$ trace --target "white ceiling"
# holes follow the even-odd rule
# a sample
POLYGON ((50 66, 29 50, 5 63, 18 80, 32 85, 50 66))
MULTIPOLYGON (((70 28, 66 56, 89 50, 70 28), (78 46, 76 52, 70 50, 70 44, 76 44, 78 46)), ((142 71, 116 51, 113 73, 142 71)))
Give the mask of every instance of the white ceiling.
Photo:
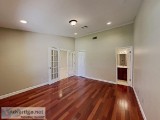
POLYGON ((141 0, 0 0, 0 27, 10 28, 23 30, 41 33, 44 33, 58 35, 71 37, 75 37, 85 36, 85 35, 109 29, 133 22, 138 10, 141 3, 141 0), (75 18, 78 22, 78 24, 74 27, 69 24, 69 20, 70 20, 75 18), (19 22, 22 19, 27 20, 29 24, 23 24, 19 22), (107 21, 112 21, 113 24, 109 26, 106 25, 107 21), (89 27, 86 29, 82 29, 81 27, 85 26, 86 25, 89 27), (76 31, 78 34, 77 36, 73 35, 76 31))

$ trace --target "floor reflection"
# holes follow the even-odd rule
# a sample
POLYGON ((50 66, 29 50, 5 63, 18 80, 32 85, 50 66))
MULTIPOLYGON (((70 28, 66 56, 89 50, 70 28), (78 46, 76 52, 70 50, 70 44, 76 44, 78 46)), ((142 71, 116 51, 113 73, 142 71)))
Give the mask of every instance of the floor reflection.
POLYGON ((128 110, 128 104, 127 100, 121 99, 119 99, 118 102, 119 107, 124 110, 128 110))
POLYGON ((59 96, 60 98, 63 97, 63 93, 61 89, 59 92, 59 96))

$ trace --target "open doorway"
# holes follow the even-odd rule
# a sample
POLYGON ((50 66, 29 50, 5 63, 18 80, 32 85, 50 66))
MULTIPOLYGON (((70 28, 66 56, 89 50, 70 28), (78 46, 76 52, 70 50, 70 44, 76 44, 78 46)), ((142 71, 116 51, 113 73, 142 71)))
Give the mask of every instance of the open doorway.
POLYGON ((75 52, 73 51, 68 51, 68 76, 71 77, 69 76, 74 76, 75 74, 75 52))
POLYGON ((51 84, 60 80, 64 79, 68 77, 76 75, 75 74, 75 52, 73 51, 68 50, 64 50, 52 47, 48 49, 48 61, 49 73, 48 71, 49 75, 49 84, 51 84))
POLYGON ((59 53, 59 78, 60 80, 68 77, 68 51, 66 50, 60 50, 59 53))
POLYGON ((117 84, 125 85, 128 86, 132 86, 132 75, 133 59, 133 52, 132 47, 125 47, 121 48, 118 48, 116 51, 116 70, 117 70, 116 74, 117 84))

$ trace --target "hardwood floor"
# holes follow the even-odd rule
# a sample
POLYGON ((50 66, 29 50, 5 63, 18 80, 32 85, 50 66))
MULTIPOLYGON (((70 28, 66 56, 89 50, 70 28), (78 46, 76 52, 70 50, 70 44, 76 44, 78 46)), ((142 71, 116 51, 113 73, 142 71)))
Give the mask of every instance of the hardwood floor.
POLYGON ((143 120, 141 113, 139 108, 132 88, 131 87, 116 85, 111 84, 79 77, 74 76, 60 81, 51 85, 45 85, 45 86, 34 89, 21 94, 16 95, 6 99, 0 100, 0 106, 7 107, 13 107, 17 106, 26 107, 31 106, 36 107, 46 107, 46 114, 47 120, 143 120))

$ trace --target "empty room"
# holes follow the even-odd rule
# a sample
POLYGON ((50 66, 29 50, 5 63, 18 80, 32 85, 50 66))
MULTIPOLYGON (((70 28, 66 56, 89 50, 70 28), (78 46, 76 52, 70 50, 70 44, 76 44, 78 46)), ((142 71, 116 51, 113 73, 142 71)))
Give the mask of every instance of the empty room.
POLYGON ((160 63, 159 65, 160 57, 160 0, 0 0, 0 119, 5 120, 56 120, 160 120, 160 63))

